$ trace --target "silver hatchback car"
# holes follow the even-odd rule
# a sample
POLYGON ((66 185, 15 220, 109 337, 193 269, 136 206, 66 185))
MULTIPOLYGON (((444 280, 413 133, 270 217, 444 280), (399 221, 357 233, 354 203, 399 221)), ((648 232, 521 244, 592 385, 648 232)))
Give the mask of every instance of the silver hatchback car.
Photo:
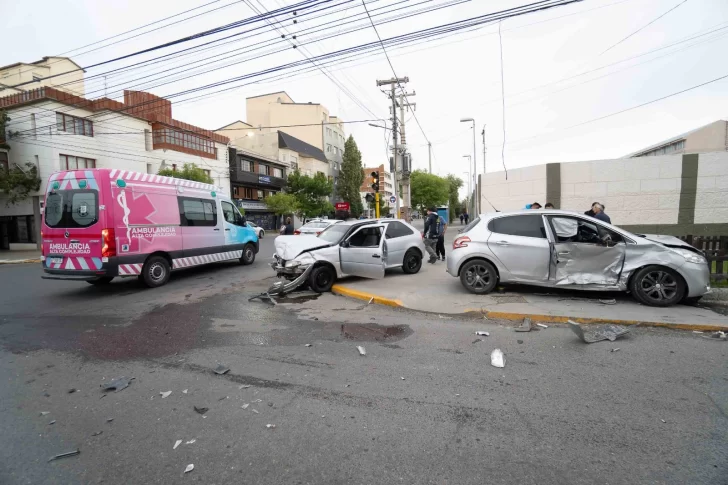
POLYGON ((272 267, 278 276, 291 280, 298 279, 308 271, 308 276, 304 277, 311 289, 317 292, 327 292, 337 279, 349 275, 380 279, 384 277, 385 269, 401 267, 404 273, 413 274, 419 272, 425 252, 421 234, 417 229, 402 220, 391 219, 348 221, 330 225, 317 236, 308 235, 294 236, 280 236, 275 239, 275 252, 272 267))
POLYGON ((628 291, 641 303, 652 306, 667 306, 682 302, 693 303, 710 291, 709 267, 702 252, 673 236, 637 235, 590 217, 573 212, 554 210, 529 210, 515 212, 486 214, 468 224, 454 241, 453 248, 447 260, 447 271, 451 276, 459 277, 464 287, 473 293, 484 294, 493 290, 498 282, 584 290, 628 291))

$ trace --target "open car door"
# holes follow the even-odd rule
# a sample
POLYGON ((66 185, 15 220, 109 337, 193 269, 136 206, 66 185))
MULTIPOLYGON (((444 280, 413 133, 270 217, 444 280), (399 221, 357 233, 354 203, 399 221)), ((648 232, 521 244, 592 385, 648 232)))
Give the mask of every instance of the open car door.
POLYGON ((380 224, 372 224, 359 227, 349 236, 339 244, 339 258, 342 272, 346 274, 369 278, 382 279, 387 262, 387 252, 386 241, 384 237, 385 226, 380 224))

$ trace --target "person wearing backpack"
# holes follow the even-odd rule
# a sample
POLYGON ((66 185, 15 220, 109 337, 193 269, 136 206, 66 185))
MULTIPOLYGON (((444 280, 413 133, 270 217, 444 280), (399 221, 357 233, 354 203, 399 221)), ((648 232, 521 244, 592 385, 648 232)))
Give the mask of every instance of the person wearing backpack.
POLYGON ((440 229, 439 236, 437 240, 436 249, 436 256, 443 261, 445 261, 445 253, 444 236, 447 229, 447 223, 442 216, 438 216, 438 221, 440 229))
POLYGON ((428 262, 434 264, 438 259, 436 251, 436 246, 441 230, 438 215, 435 208, 431 208, 427 210, 427 219, 425 220, 424 231, 423 235, 425 247, 430 257, 428 262))

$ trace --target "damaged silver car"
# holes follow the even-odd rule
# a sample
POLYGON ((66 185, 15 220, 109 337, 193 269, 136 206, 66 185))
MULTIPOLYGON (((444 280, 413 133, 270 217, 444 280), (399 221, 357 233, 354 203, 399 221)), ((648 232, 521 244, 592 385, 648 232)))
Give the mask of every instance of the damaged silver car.
POLYGON ((380 279, 384 277, 385 269, 397 268, 401 267, 404 273, 413 274, 420 270, 425 251, 420 232, 409 224, 401 220, 391 219, 361 221, 348 221, 328 226, 320 235, 280 236, 275 239, 275 250, 274 259, 271 265, 277 276, 287 279, 290 283, 281 285, 280 282, 269 290, 270 294, 291 291, 296 287, 306 282, 313 291, 320 292, 329 291, 336 280, 349 275, 380 279))
POLYGON ((679 303, 694 303, 703 295, 710 292, 709 267, 702 252, 673 236, 649 235, 636 235, 614 226, 578 213, 555 210, 531 210, 506 213, 492 213, 483 215, 466 226, 453 244, 453 250, 447 258, 447 273, 459 278, 466 289, 477 294, 490 293, 499 282, 595 291, 628 291, 641 303, 652 306, 667 306, 679 303))

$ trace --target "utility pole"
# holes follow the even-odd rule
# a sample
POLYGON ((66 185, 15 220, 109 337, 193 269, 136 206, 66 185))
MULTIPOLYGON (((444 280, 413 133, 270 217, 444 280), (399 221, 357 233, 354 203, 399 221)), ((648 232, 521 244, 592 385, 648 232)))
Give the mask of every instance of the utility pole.
MULTIPOLYGON (((486 171, 486 151, 485 132, 486 124, 484 124, 481 132, 483 141, 483 180, 481 180, 481 197, 478 198, 478 202, 482 204, 481 200, 484 194, 484 188, 483 188, 486 171)), ((482 212, 482 205, 479 212, 483 213, 482 212)))
POLYGON ((400 168, 397 138, 397 125, 398 119, 396 111, 396 104, 395 87, 401 83, 407 83, 409 80, 407 76, 403 78, 392 78, 388 80, 377 80, 376 82, 377 86, 390 85, 391 91, 389 96, 392 102, 392 128, 394 165, 393 182, 395 193, 395 217, 400 218, 400 198, 399 187, 397 179, 397 173, 400 168))
POLYGON ((431 163, 432 159, 431 154, 431 142, 428 142, 428 150, 429 168, 429 173, 432 174, 432 170, 431 163))
MULTIPOLYGON (((401 144, 402 160, 405 161, 407 156, 407 148, 405 132, 405 108, 414 108, 416 103, 409 104, 408 99, 409 96, 414 96, 417 94, 413 91, 412 93, 400 93, 399 98, 400 116, 401 144)), ((402 197, 404 204, 402 209, 403 211, 402 217, 409 222, 411 208, 410 199, 410 173, 411 167, 407 166, 407 164, 403 163, 402 168, 402 175, 401 179, 402 183, 402 197)))

